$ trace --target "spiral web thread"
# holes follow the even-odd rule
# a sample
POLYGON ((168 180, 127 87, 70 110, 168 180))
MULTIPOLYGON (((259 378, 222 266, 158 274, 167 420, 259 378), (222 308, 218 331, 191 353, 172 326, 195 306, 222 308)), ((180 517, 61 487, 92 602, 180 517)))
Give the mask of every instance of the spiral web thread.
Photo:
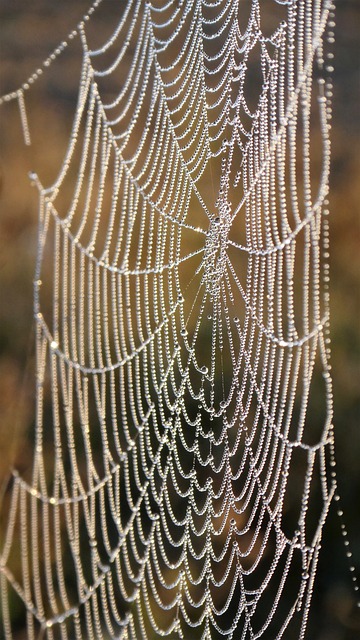
POLYGON ((12 605, 25 608, 28 638, 219 639, 304 637, 325 519, 336 492, 328 327, 328 194, 333 5, 327 0, 130 1, 113 5, 115 30, 103 46, 92 50, 85 26, 102 18, 98 0, 80 25, 19 90, 1 100, 18 99, 26 143, 30 143, 24 100, 26 90, 76 36, 82 40, 83 56, 78 102, 66 155, 55 183, 45 187, 36 173, 30 176, 39 193, 39 241, 34 293, 37 366, 35 447, 31 483, 14 471, 6 532, 1 555, 2 632, 12 638, 12 605), (65 207, 60 195, 71 185, 72 195, 65 207))

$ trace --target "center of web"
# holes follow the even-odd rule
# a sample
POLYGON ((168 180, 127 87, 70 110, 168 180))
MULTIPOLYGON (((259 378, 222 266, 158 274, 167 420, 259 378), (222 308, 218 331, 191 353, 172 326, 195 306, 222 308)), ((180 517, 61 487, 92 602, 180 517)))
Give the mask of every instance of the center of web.
POLYGON ((221 284, 222 278, 225 272, 227 259, 226 256, 229 232, 231 225, 231 208, 229 202, 224 202, 219 205, 218 214, 211 219, 206 239, 204 257, 203 270, 204 268, 203 280, 207 291, 212 298, 218 298, 220 294, 221 284))

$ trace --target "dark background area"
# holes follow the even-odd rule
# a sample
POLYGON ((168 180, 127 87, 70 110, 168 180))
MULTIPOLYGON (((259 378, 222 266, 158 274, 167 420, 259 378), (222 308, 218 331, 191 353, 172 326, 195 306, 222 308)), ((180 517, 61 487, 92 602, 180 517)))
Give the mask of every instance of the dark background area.
MULTIPOLYGON (((31 463, 31 447, 34 407, 34 335, 32 319, 32 283, 36 253, 37 213, 37 193, 30 185, 27 172, 40 169, 45 182, 51 181, 61 163, 68 138, 76 99, 81 58, 79 41, 75 41, 25 97, 32 142, 30 148, 24 145, 17 101, 0 106, 0 379, 0 500, 12 466, 25 470, 31 463)), ((358 576, 360 569, 360 269, 360 0, 337 0, 333 113, 330 217, 331 251, 330 267, 332 370, 334 389, 336 450, 339 489, 358 576)), ((0 0, 0 94, 17 89, 78 22, 91 3, 83 0, 32 0, 0 0)), ((355 640, 360 637, 360 624, 338 517, 333 507, 324 531, 324 539, 307 638, 313 640, 355 640)), ((104 11, 104 30, 107 34, 111 26, 111 2, 107 1, 108 11, 104 11)))

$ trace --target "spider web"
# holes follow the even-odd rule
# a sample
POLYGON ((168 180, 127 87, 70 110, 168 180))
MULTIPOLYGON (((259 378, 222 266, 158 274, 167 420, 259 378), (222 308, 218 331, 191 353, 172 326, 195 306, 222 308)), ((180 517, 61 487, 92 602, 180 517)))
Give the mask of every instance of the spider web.
MULTIPOLYGON (((45 186, 37 174, 30 176, 39 193, 39 233, 34 295, 36 326, 36 429, 31 483, 14 471, 7 529, 1 556, 2 627, 6 638, 12 638, 11 604, 17 597, 26 611, 28 638, 205 638, 279 638, 290 632, 302 639, 305 634, 325 519, 336 492, 333 450, 332 403, 328 327, 328 195, 331 80, 332 3, 327 0, 159 1, 132 0, 113 9, 115 30, 101 47, 91 48, 86 32, 87 21, 98 5, 34 75, 33 80, 79 35, 84 52, 77 106, 66 155, 55 183, 45 186), (46 408, 45 397, 51 397, 51 413, 46 408), (60 195, 71 193, 66 206, 60 195)), ((26 142, 30 142, 23 96, 28 84, 2 100, 18 98, 26 142)))

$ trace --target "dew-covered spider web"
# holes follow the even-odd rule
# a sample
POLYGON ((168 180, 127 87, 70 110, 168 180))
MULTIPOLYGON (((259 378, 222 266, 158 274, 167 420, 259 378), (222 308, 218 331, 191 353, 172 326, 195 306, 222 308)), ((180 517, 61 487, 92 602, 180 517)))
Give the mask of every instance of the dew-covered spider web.
POLYGON ((28 639, 209 639, 304 638, 324 525, 332 499, 337 497, 334 465, 328 307, 328 197, 333 8, 331 0, 130 0, 112 3, 114 33, 100 46, 92 47, 87 31, 101 17, 99 0, 69 36, 21 88, 1 101, 17 98, 27 144, 31 137, 26 115, 26 92, 73 40, 81 39, 83 58, 78 97, 68 148, 55 183, 44 185, 40 174, 30 175, 39 195, 39 231, 34 293, 36 328, 36 416, 32 476, 30 482, 14 470, 1 558, 2 631, 6 639, 13 638, 12 605, 25 610, 28 639))

